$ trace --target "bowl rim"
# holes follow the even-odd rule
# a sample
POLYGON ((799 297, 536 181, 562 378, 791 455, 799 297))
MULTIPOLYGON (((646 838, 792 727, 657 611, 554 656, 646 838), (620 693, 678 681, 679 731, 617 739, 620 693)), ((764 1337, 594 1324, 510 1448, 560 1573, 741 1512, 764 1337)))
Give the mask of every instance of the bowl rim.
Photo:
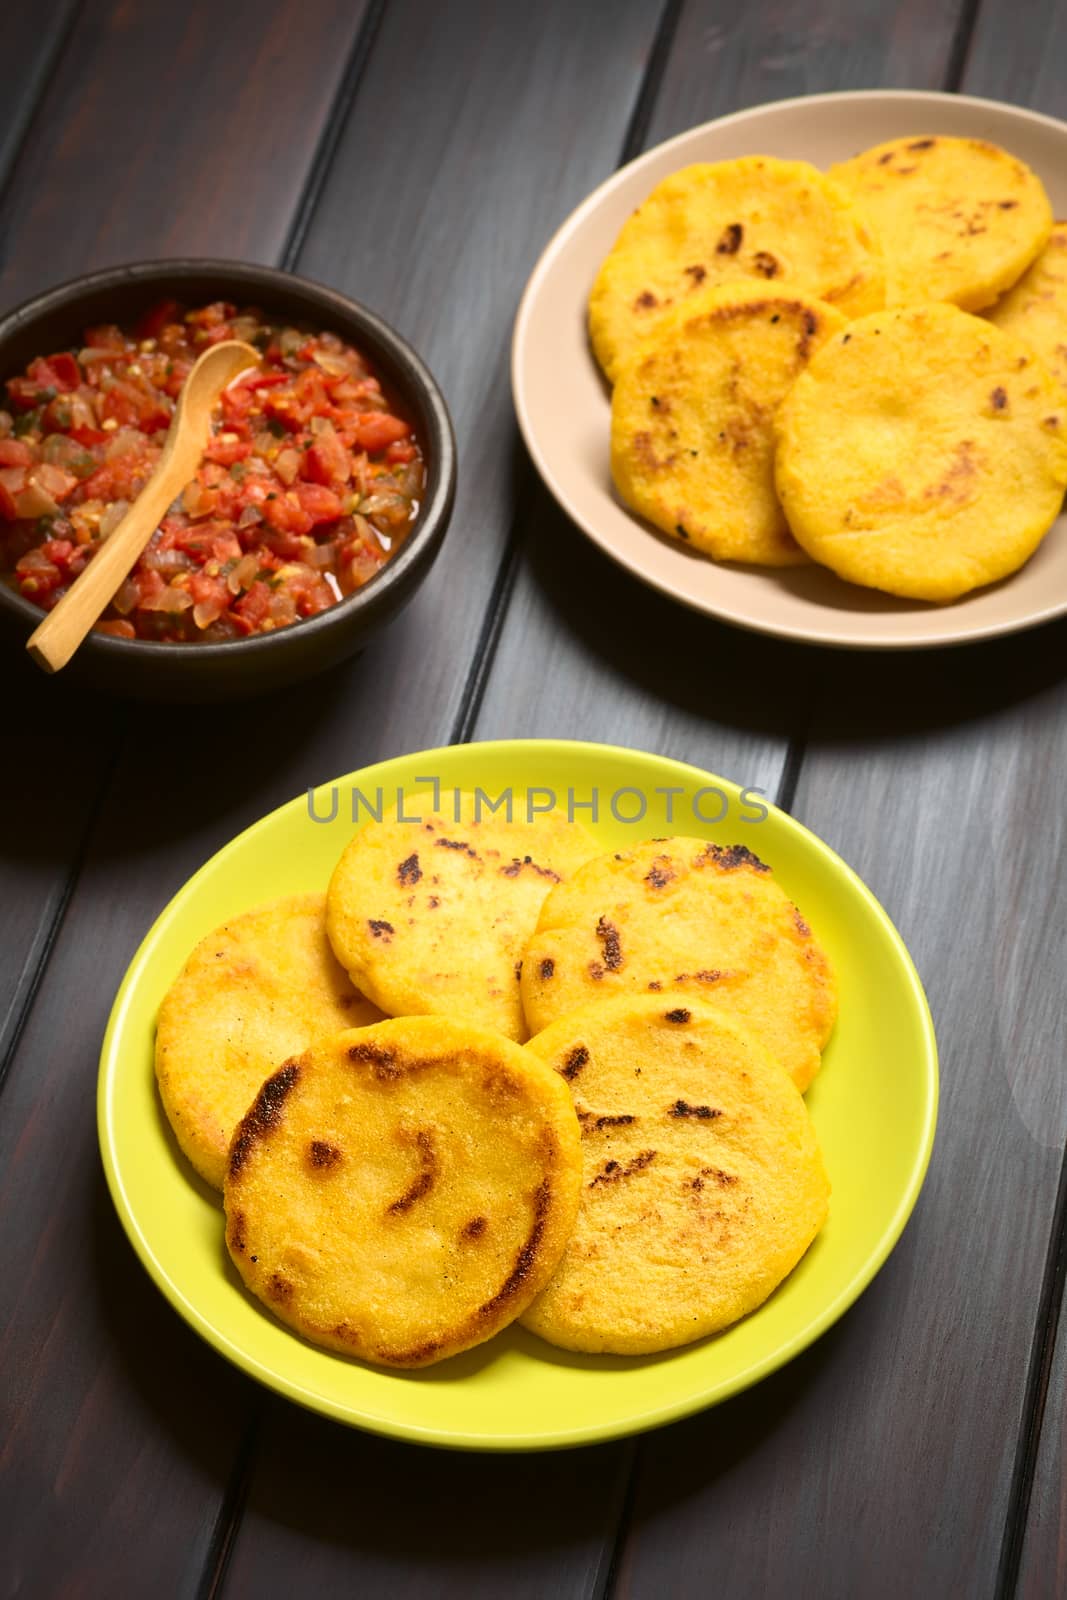
MULTIPOLYGON (((283 268, 243 260, 212 257, 169 257, 121 263, 70 278, 20 302, 0 316, 0 366, 7 340, 49 313, 75 307, 82 296, 123 287, 209 276, 276 291, 280 300, 292 285, 344 320, 357 322, 368 343, 384 350, 400 381, 393 384, 404 400, 412 390, 420 393, 427 436, 427 490, 414 523, 397 553, 357 590, 323 611, 276 631, 209 643, 128 640, 90 631, 79 651, 114 664, 167 666, 180 661, 195 661, 202 673, 239 655, 244 669, 253 658, 289 648, 313 648, 314 639, 354 621, 364 609, 375 607, 388 588, 403 584, 436 543, 450 515, 456 492, 457 454, 454 427, 440 386, 413 346, 378 314, 337 289, 283 268)), ((24 621, 31 632, 47 613, 0 581, 0 607, 24 621)))

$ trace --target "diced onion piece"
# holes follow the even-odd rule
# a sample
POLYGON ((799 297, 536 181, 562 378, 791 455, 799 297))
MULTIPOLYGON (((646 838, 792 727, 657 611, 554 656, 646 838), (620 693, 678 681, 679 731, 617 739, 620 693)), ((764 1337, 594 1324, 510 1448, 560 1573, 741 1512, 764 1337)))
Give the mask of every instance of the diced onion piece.
POLYGON ((238 519, 238 528, 244 528, 254 525, 263 521, 263 513, 258 506, 249 504, 243 508, 238 519))
POLYGON ((123 455, 143 449, 145 442, 145 436, 138 429, 123 427, 113 434, 105 449, 105 459, 111 461, 123 455))
POLYGON ((246 554, 236 565, 227 578, 227 587, 232 594, 237 595, 244 589, 248 588, 254 580, 259 569, 258 559, 250 554, 246 554))
POLYGON ((112 503, 107 507, 100 519, 99 528, 99 537, 106 540, 123 519, 130 507, 130 501, 120 500, 112 503))
POLYGON ((117 611, 123 616, 128 615, 139 603, 139 589, 137 584, 128 578, 121 586, 112 603, 117 611))
POLYGON ((274 464, 274 468, 280 478, 288 485, 293 483, 298 476, 301 462, 300 452, 289 447, 280 452, 274 464))
POLYGON ((59 507, 56 501, 38 481, 30 480, 26 487, 14 496, 15 513, 18 518, 33 519, 41 516, 58 514, 59 507))
POLYGON ((193 519, 211 514, 216 498, 214 491, 209 491, 195 479, 184 490, 181 499, 181 509, 193 519))
MULTIPOLYGON (((168 584, 158 594, 141 599, 141 610, 176 614, 186 610, 193 605, 193 600, 188 591, 168 584)), ((217 609, 214 614, 219 614, 217 609)))
POLYGON ((334 377, 342 377, 347 376, 350 370, 348 363, 339 357, 318 350, 314 352, 313 357, 315 364, 328 375, 334 377))
POLYGON ((218 619, 224 609, 222 603, 217 598, 208 601, 198 602, 193 606, 193 620, 198 628, 205 629, 218 619))

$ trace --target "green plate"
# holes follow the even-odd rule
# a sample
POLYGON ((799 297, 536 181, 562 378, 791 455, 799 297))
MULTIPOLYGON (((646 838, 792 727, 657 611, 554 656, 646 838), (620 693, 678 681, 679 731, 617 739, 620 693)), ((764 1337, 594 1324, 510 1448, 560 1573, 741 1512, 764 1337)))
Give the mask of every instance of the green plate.
MULTIPOLYGON (((626 749, 558 741, 503 741, 417 754, 382 763, 316 791, 289 803, 240 835, 208 862, 171 901, 143 941, 116 997, 102 1051, 98 1104, 99 1135, 109 1186, 124 1227, 149 1273, 180 1314, 225 1357, 274 1390, 342 1422, 427 1444, 490 1450, 557 1448, 634 1433, 696 1411, 742 1390, 798 1354, 839 1317, 867 1285, 893 1248, 919 1193, 934 1137, 937 1094, 936 1040, 920 981, 899 934, 867 888, 831 850, 795 821, 737 786, 678 762, 626 749), (436 778, 444 806, 455 787, 546 803, 546 790, 579 803, 598 797, 596 831, 607 849, 674 832, 747 845, 766 861, 811 923, 837 968, 841 997, 840 1020, 808 1099, 833 1186, 830 1220, 796 1270, 759 1310, 721 1335, 661 1356, 633 1358, 587 1356, 558 1351, 517 1327, 454 1359, 414 1373, 379 1370, 314 1347, 287 1330, 244 1290, 226 1255, 219 1198, 197 1179, 176 1148, 156 1095, 153 1068, 154 1022, 159 1003, 196 942, 228 917, 272 897, 324 888, 339 853, 381 788, 386 805, 402 790, 408 813, 417 813, 436 778)), ((575 815, 592 827, 588 806, 575 815)))

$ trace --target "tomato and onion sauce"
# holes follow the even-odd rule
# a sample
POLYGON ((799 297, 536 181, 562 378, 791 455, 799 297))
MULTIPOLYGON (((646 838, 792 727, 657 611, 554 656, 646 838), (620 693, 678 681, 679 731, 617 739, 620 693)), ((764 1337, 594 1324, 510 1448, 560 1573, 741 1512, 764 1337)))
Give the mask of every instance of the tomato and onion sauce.
POLYGON ((331 333, 312 333, 221 302, 188 310, 171 301, 155 307, 129 332, 111 324, 87 329, 82 347, 39 358, 6 384, 6 403, 0 411, 0 576, 46 612, 56 604, 120 521, 154 470, 183 384, 199 354, 222 339, 244 339, 261 353, 260 366, 223 391, 200 470, 171 507, 96 628, 132 640, 217 642, 275 630, 326 609, 365 584, 393 554, 416 517, 425 482, 425 462, 412 426, 394 407, 362 353, 331 333))

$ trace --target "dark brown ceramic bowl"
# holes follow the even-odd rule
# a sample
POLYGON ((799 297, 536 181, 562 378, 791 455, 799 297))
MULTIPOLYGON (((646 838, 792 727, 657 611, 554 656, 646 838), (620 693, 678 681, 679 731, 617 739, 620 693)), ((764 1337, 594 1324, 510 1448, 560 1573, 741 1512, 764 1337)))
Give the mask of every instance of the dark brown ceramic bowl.
MULTIPOLYGON (((80 344, 84 328, 98 322, 130 323, 160 300, 171 297, 191 306, 219 299, 255 306, 295 323, 335 333, 359 347, 415 426, 427 463, 427 488, 416 522, 398 551, 365 586, 327 610, 272 633, 213 644, 167 644, 90 634, 62 675, 122 696, 177 701, 199 701, 271 691, 318 673, 352 654, 411 598, 436 556, 451 516, 456 480, 456 445, 447 408, 433 377, 408 343, 369 310, 331 289, 270 267, 222 260, 178 259, 122 266, 91 274, 50 290, 15 309, 0 320, 0 381, 20 373, 34 357, 80 344)), ((0 625, 11 649, 21 648, 44 614, 0 581, 0 625)))

